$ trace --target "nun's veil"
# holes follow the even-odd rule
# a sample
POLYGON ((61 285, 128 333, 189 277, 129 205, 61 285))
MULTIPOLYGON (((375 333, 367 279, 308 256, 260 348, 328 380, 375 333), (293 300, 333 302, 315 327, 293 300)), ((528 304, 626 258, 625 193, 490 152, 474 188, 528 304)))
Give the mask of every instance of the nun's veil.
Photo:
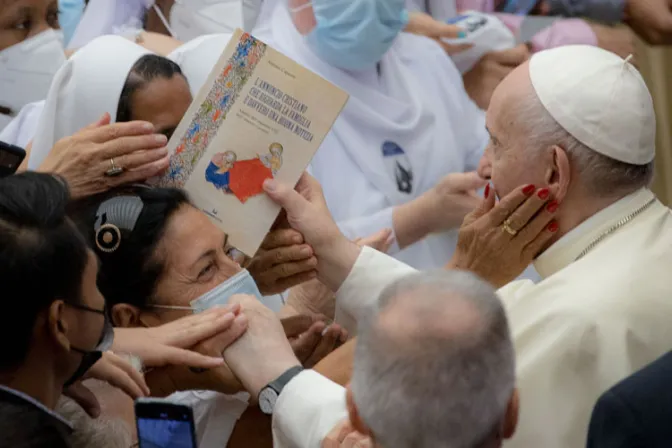
POLYGON ((96 39, 75 53, 56 74, 46 99, 44 109, 40 118, 29 161, 29 169, 37 169, 57 141, 73 134, 99 119, 107 112, 115 120, 119 99, 129 73, 137 61, 143 56, 152 53, 125 38, 117 36, 104 36, 96 39))
POLYGON ((116 34, 115 30, 127 26, 142 28, 142 20, 148 8, 153 4, 153 0, 90 0, 71 40, 67 49, 77 49, 83 47, 96 38, 105 35, 116 34))

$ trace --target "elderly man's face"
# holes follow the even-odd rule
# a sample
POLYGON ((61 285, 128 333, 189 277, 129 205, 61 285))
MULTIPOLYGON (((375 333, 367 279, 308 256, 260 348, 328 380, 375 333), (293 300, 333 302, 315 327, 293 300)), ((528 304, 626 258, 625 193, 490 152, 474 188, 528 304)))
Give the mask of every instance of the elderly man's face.
POLYGON ((515 111, 521 98, 525 98, 532 88, 528 72, 528 63, 520 66, 500 84, 494 93, 486 115, 486 125, 491 138, 479 167, 479 173, 482 177, 491 178, 493 186, 499 198, 502 198, 521 185, 533 184, 538 187, 545 186, 547 182, 548 168, 541 154, 537 154, 529 148, 530 144, 527 130, 517 119, 515 111))

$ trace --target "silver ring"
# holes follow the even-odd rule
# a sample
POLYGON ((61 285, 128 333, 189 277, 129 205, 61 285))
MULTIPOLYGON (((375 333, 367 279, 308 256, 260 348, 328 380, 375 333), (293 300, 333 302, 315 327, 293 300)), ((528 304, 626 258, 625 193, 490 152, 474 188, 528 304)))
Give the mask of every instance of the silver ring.
POLYGON ((123 168, 116 165, 114 159, 112 158, 111 157, 110 162, 111 167, 105 173, 106 176, 110 177, 114 177, 118 176, 124 172, 123 168))

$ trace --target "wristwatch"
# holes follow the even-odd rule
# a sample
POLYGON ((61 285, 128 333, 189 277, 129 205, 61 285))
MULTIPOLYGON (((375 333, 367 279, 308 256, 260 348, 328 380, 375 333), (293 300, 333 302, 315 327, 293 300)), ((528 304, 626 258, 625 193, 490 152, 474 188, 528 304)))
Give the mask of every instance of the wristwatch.
POLYGON ((260 393, 258 398, 260 410, 267 415, 272 415, 279 396, 286 385, 295 377, 305 369, 301 365, 292 367, 275 380, 267 385, 260 393))

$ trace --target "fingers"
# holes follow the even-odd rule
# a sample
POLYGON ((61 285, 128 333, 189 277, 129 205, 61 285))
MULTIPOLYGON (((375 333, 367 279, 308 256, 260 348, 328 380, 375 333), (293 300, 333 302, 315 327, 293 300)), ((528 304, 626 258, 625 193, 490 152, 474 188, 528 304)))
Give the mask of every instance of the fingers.
POLYGON ((163 347, 158 354, 165 361, 162 365, 153 367, 161 367, 169 365, 176 365, 202 369, 210 369, 219 367, 224 365, 224 359, 220 356, 207 356, 190 350, 173 347, 163 347))
POLYGON ((467 226, 489 213, 495 206, 496 202, 496 194, 493 187, 489 184, 487 184, 484 193, 484 198, 481 202, 479 206, 472 212, 466 216, 463 222, 463 226, 467 226))
MULTIPOLYGON (((295 218, 303 215, 306 211, 309 205, 308 200, 302 196, 299 192, 292 189, 287 185, 279 182, 273 179, 266 179, 263 185, 264 190, 272 200, 286 210, 289 219, 295 218)), ((297 187, 302 183, 307 187, 311 183, 309 178, 304 174, 301 178, 297 187)))
POLYGON ((305 272, 299 274, 276 280, 271 289, 271 294, 278 294, 291 288, 313 280, 317 278, 317 271, 313 270, 305 272))
POLYGON ((132 170, 151 163, 165 158, 168 156, 168 152, 167 148, 163 147, 162 148, 149 150, 142 150, 123 155, 115 159, 115 164, 127 170, 132 170))
POLYGON ((111 117, 109 113, 105 112, 97 121, 83 128, 82 131, 86 131, 91 130, 107 125, 109 125, 111 121, 111 117))
POLYGON ((248 324, 248 318, 243 314, 239 314, 234 320, 228 330, 221 333, 212 338, 212 342, 220 354, 240 337, 247 330, 248 324))
POLYGON ((558 230, 557 223, 553 221, 558 209, 558 205, 556 201, 551 201, 535 216, 515 238, 524 246, 526 251, 535 251, 539 244, 543 245, 558 230), (546 232, 548 235, 541 235, 546 232))
POLYGON ((451 178, 450 177, 451 185, 456 190, 466 192, 477 190, 485 186, 488 182, 488 180, 481 177, 478 173, 474 171, 475 172, 461 173, 454 173, 450 174, 451 178))
POLYGON ((437 20, 433 23, 437 24, 432 28, 432 37, 438 38, 453 39, 462 38, 466 37, 464 29, 456 25, 451 25, 437 20))
POLYGON ((309 330, 311 326, 315 323, 315 319, 311 316, 303 315, 298 315, 290 317, 281 319, 281 323, 285 332, 286 336, 289 338, 294 338, 309 330))
POLYGON ((235 308, 225 308, 209 310, 208 312, 188 317, 183 319, 180 326, 172 330, 172 336, 169 345, 182 348, 193 346, 217 334, 227 330, 232 324, 235 314, 234 310, 240 310, 240 305, 236 305, 235 308))
MULTIPOLYGON (((110 124, 99 126, 92 125, 75 134, 81 141, 88 141, 101 144, 113 141, 123 137, 149 135, 154 133, 154 126, 148 122, 135 121, 131 122, 110 124)), ((105 122, 102 119, 96 124, 105 122)))
MULTIPOLYGON (((304 363, 305 368, 312 368, 320 361, 336 349, 342 342, 340 326, 333 324, 327 328, 312 353, 304 363)), ((347 335, 343 337, 347 339, 347 335)))
POLYGON ((487 220, 488 227, 495 227, 499 226, 522 204, 534 193, 536 189, 534 185, 520 186, 499 201, 482 219, 487 220))
POLYGON ((102 143, 98 151, 98 157, 102 160, 108 160, 114 158, 119 159, 121 156, 139 151, 156 150, 164 150, 167 143, 166 136, 158 134, 148 134, 146 135, 138 134, 129 136, 121 136, 113 140, 102 143))
POLYGON ((312 247, 308 245, 294 245, 290 246, 286 246, 270 250, 264 253, 252 261, 255 271, 263 271, 270 270, 274 266, 276 267, 273 273, 273 277, 284 277, 306 271, 315 268, 316 263, 308 263, 307 269, 292 270, 290 265, 294 262, 308 262, 314 259, 314 253, 312 247))
POLYGON ((469 43, 457 44, 451 44, 439 39, 436 40, 448 55, 454 55, 468 50, 472 48, 473 44, 469 43))
POLYGON ((323 322, 315 322, 308 330, 292 341, 290 343, 297 358, 303 363, 310 358, 311 354, 312 354, 322 338, 322 334, 327 325, 323 322))
POLYGON ((487 54, 492 60, 504 65, 511 67, 516 67, 525 62, 530 56, 528 47, 524 44, 521 44, 511 49, 487 54))
POLYGON ((281 229, 270 232, 260 247, 265 250, 270 250, 283 247, 303 244, 304 239, 300 232, 290 229, 281 229))
POLYGON ((510 226, 514 231, 519 232, 525 228, 530 220, 551 200, 549 188, 544 188, 539 190, 531 196, 522 204, 507 218, 510 226))
POLYGON ((142 376, 130 364, 123 360, 112 354, 106 353, 104 358, 100 362, 106 362, 105 368, 101 368, 101 374, 96 378, 102 380, 119 389, 134 399, 148 395, 150 392, 142 376))
POLYGON ((394 236, 392 229, 387 228, 379 231, 373 235, 363 238, 358 238, 357 240, 353 241, 360 246, 368 246, 379 250, 385 246, 390 238, 394 236))
POLYGON ((162 173, 169 167, 170 160, 170 156, 166 156, 158 160, 141 166, 132 170, 128 170, 118 177, 110 179, 112 186, 116 186, 145 181, 162 173))
POLYGON ((101 412, 100 405, 94 393, 92 392, 80 382, 78 382, 64 390, 64 394, 79 404, 90 417, 95 418, 99 417, 101 412))

